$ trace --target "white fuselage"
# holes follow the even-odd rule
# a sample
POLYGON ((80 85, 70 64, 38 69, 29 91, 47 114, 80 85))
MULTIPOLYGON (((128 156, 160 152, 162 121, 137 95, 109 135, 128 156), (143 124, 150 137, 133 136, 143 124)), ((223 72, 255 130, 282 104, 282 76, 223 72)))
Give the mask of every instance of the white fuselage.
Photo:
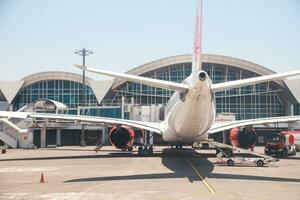
POLYGON ((162 122, 163 133, 162 136, 164 141, 171 142, 176 142, 181 143, 191 142, 195 140, 202 140, 207 139, 208 134, 207 133, 209 129, 210 129, 215 117, 215 109, 213 95, 211 91, 210 87, 212 83, 207 74, 206 79, 202 80, 196 79, 191 76, 184 80, 183 82, 189 85, 190 89, 185 92, 186 93, 175 92, 170 99, 166 107, 166 117, 164 122, 162 122))

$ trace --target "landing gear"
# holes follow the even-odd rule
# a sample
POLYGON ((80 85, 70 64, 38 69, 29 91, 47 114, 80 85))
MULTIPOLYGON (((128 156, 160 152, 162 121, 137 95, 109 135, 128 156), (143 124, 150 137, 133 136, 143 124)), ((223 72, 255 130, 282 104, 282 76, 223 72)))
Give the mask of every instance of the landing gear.
POLYGON ((139 146, 138 151, 138 155, 141 156, 143 155, 143 147, 141 146, 139 146))
POLYGON ((131 146, 126 149, 130 152, 132 152, 133 148, 132 146, 131 146))
POLYGON ((146 132, 145 133, 143 129, 142 132, 142 144, 144 145, 139 146, 138 151, 138 155, 141 156, 149 156, 153 155, 153 133, 150 133, 150 134, 146 132))
MULTIPOLYGON (((176 144, 175 149, 182 149, 184 147, 181 145, 177 145, 176 144)), ((172 145, 171 148, 174 149, 174 145, 172 145)))
POLYGON ((139 146, 138 151, 138 155, 141 156, 149 156, 153 155, 153 146, 150 146, 146 147, 148 146, 142 147, 144 146, 139 146))
POLYGON ((149 146, 149 155, 152 155, 153 153, 153 146, 149 146))
POLYGON ((144 147, 143 151, 143 155, 149 155, 149 151, 147 147, 148 146, 144 147))

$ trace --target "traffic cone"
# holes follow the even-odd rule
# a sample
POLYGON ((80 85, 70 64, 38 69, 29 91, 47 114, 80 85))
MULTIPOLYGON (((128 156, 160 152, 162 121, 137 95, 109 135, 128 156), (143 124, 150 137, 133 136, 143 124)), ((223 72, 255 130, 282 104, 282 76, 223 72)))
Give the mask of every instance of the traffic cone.
POLYGON ((43 172, 42 173, 40 179, 40 183, 45 183, 43 172))

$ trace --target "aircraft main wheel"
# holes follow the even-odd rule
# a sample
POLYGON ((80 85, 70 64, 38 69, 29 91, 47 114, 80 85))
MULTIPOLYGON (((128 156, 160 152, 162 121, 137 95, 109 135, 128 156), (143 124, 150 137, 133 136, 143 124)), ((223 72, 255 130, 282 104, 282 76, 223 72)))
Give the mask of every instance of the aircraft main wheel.
POLYGON ((286 158, 288 155, 287 154, 287 150, 285 149, 283 149, 282 153, 282 157, 286 158))
POLYGON ((262 160, 258 160, 256 164, 257 164, 258 167, 260 167, 264 166, 264 162, 262 160))
POLYGON ((149 149, 149 155, 152 155, 153 153, 153 146, 150 146, 149 149))
POLYGON ((234 166, 234 161, 230 159, 227 161, 228 166, 234 166))
POLYGON ((141 146, 139 146, 138 151, 138 155, 141 156, 143 155, 143 147, 141 146))
POLYGON ((143 151, 143 155, 148 155, 149 153, 149 149, 148 151, 147 147, 144 147, 143 151))
POLYGON ((131 147, 130 145, 128 148, 128 152, 129 150, 131 152, 133 149, 132 145, 131 147))

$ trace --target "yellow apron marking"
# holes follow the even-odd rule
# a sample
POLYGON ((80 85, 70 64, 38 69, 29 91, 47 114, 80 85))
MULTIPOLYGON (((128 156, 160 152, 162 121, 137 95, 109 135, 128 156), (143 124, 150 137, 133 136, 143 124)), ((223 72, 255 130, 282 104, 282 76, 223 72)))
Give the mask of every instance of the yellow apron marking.
POLYGON ((216 192, 214 190, 208 183, 201 175, 199 172, 189 159, 186 159, 188 158, 184 155, 185 160, 187 161, 195 173, 199 176, 200 180, 204 183, 205 187, 210 191, 208 192, 215 194, 216 192))

